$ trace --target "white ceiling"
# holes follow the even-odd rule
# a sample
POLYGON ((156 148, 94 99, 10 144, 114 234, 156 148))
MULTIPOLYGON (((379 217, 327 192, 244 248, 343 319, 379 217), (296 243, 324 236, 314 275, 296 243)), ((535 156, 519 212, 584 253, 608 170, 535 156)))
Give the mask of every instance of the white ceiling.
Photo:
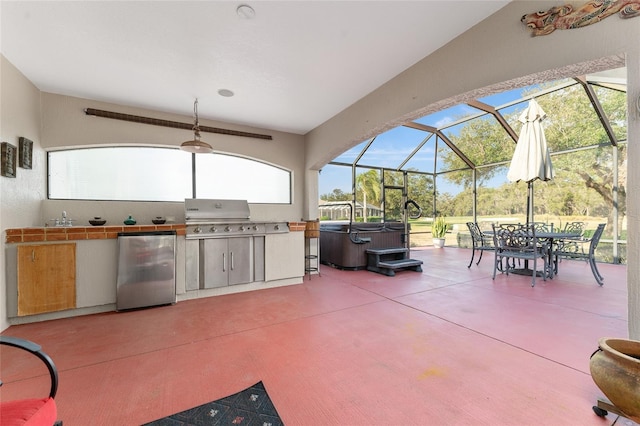
POLYGON ((192 116, 194 99, 199 98, 199 117, 301 134, 305 134, 507 4, 510 1, 258 1, 2 1, 0 5, 2 54, 42 91, 192 116), (254 19, 242 19, 235 11, 242 3, 251 5, 255 11, 254 19), (218 89, 233 90, 235 97, 221 97, 218 89))

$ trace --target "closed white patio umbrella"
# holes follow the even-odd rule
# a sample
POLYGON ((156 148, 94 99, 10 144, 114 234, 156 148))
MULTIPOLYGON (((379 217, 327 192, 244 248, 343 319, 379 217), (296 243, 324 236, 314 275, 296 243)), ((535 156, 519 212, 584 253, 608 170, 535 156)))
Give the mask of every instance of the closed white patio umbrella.
POLYGON ((541 123, 546 114, 535 100, 531 99, 528 106, 520 115, 519 120, 523 124, 507 176, 509 180, 513 182, 523 181, 528 183, 527 208, 527 223, 533 222, 533 189, 532 182, 537 179, 544 181, 553 180, 553 168, 544 130, 541 123))

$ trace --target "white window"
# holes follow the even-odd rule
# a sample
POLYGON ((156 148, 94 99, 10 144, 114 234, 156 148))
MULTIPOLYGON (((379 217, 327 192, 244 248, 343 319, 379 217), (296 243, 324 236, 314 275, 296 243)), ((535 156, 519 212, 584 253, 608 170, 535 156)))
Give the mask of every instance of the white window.
POLYGON ((239 199, 246 200, 250 203, 268 203, 291 204, 291 172, 273 165, 251 159, 236 156, 221 154, 196 155, 196 198, 239 199))
POLYGON ((246 158, 222 154, 192 154, 173 148, 135 147, 97 147, 48 152, 48 199, 143 201, 182 201, 186 198, 246 199, 251 203, 291 203, 291 172, 277 166, 246 158), (194 162, 196 167, 195 182, 193 178, 194 162))
POLYGON ((50 199, 109 200, 140 201, 181 201, 191 196, 192 155, 177 149, 141 147, 101 147, 48 152, 48 190, 50 199))

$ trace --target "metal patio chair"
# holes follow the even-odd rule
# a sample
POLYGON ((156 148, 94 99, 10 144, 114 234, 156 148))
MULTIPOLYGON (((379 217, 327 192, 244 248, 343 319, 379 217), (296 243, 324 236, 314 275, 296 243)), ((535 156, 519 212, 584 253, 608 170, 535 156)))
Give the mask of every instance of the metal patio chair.
POLYGON ((480 262, 484 251, 495 251, 495 246, 493 246, 491 237, 484 234, 481 230, 477 223, 473 222, 467 222, 467 226, 470 232, 472 239, 472 254, 470 262, 467 268, 470 268, 473 262, 476 251, 480 251, 479 257, 476 263, 477 266, 480 262))
POLYGON ((583 230, 584 232, 585 223, 583 222, 578 221, 576 222, 567 222, 564 227, 563 232, 567 232, 574 233, 579 237, 582 236, 583 230))
POLYGON ((552 232, 554 231, 554 227, 553 223, 549 224, 544 222, 531 222, 531 225, 533 225, 536 232, 552 232))
POLYGON ((563 259, 577 259, 586 260, 589 264, 592 272, 597 283, 601 286, 603 285, 603 277, 598 270, 595 257, 595 251, 603 233, 606 223, 599 224, 594 233, 590 238, 583 238, 572 241, 575 244, 571 244, 555 249, 553 254, 554 256, 554 267, 557 274, 557 262, 563 259), (585 253, 585 246, 588 245, 588 249, 585 253))
POLYGON ((513 261, 516 259, 534 263, 532 270, 524 269, 523 273, 531 273, 532 277, 532 287, 535 286, 535 281, 537 273, 537 263, 538 259, 543 259, 543 269, 541 274, 545 282, 549 271, 549 251, 546 242, 537 239, 535 233, 535 228, 533 224, 525 225, 504 224, 502 225, 493 225, 495 252, 493 279, 495 279, 496 271, 500 269, 508 274, 515 269, 513 265, 509 265, 509 258, 513 261), (503 260, 506 261, 503 265, 503 260))
POLYGON ((50 357, 41 350, 41 346, 31 341, 15 337, 7 336, 0 336, 0 345, 10 346, 16 348, 36 357, 44 363, 49 373, 50 379, 50 387, 48 397, 35 397, 12 400, 5 400, 4 397, 0 405, 0 424, 5 425, 19 425, 26 424, 31 425, 62 426, 62 421, 57 421, 57 407, 54 399, 57 392, 58 384, 58 373, 55 365, 50 357))
POLYGON ((559 259, 555 254, 555 252, 561 251, 576 252, 581 249, 584 253, 582 241, 583 243, 582 235, 584 231, 585 223, 577 221, 575 222, 567 222, 563 228, 562 232, 575 234, 574 236, 567 238, 562 238, 554 241, 554 247, 551 249, 554 253, 554 271, 557 272, 559 259))

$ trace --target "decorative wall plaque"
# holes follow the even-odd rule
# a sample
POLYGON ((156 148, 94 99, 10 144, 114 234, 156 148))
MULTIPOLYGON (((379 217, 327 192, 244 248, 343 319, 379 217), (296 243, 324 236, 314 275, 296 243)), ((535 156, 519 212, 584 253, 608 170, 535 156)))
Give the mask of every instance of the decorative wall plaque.
POLYGON ((640 16, 640 0, 597 0, 591 1, 576 9, 570 4, 554 7, 546 11, 541 11, 528 14, 522 16, 521 20, 532 32, 532 36, 548 35, 557 29, 572 29, 582 27, 596 23, 614 14, 618 13, 621 18, 631 18, 640 16))
POLYGON ((0 175, 5 177, 16 178, 16 159, 17 155, 16 147, 6 142, 2 142, 0 150, 0 175))
POLYGON ((28 169, 32 169, 32 158, 33 142, 25 137, 20 137, 19 140, 18 165, 23 168, 28 169))

